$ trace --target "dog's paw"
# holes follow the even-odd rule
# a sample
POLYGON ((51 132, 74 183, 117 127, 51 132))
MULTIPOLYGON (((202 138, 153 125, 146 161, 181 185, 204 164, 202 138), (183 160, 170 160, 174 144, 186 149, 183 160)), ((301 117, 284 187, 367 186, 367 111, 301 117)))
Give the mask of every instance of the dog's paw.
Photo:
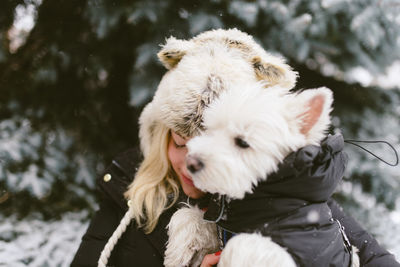
POLYGON ((184 207, 175 212, 168 225, 168 234, 169 238, 166 249, 164 261, 164 265, 168 267, 185 266, 199 266, 204 256, 208 253, 216 252, 219 246, 216 225, 213 223, 207 222, 203 220, 203 211, 196 207, 184 207))
POLYGON ((285 249, 274 242, 269 238, 256 233, 251 234, 239 234, 230 239, 223 251, 217 267, 234 267, 236 266, 245 267, 249 266, 254 267, 279 267, 283 266, 288 267, 297 267, 291 255, 285 249))

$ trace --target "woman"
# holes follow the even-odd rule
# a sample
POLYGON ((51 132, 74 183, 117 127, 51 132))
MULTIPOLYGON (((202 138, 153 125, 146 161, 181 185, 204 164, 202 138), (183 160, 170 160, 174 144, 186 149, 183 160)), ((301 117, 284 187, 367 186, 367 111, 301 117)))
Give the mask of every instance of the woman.
MULTIPOLYGON (((158 55, 161 61, 169 70, 163 77, 151 103, 146 106, 140 118, 141 153, 130 150, 117 157, 108 168, 98 183, 102 198, 99 211, 94 216, 71 265, 76 266, 96 266, 98 261, 100 266, 163 266, 163 258, 168 237, 166 227, 172 215, 179 207, 180 202, 189 202, 204 208, 208 205, 207 195, 196 188, 186 170, 185 157, 187 151, 185 144, 193 136, 197 135, 201 129, 202 114, 207 105, 215 99, 222 90, 229 90, 232 83, 265 81, 268 85, 278 84, 284 88, 290 89, 295 85, 296 75, 281 59, 269 55, 248 35, 234 29, 210 31, 199 35, 188 41, 170 38, 158 55), (141 162, 136 173, 135 166, 141 162)), ((333 217, 341 222, 351 243, 360 250, 361 266, 400 266, 391 254, 380 247, 375 240, 350 217, 346 216, 335 201, 329 200, 333 217)), ((218 262, 219 253, 206 255, 201 266, 212 266, 218 262)))
MULTIPOLYGON (((131 149, 117 156, 98 181, 98 187, 102 200, 100 204, 100 208, 92 220, 87 232, 82 239, 82 243, 71 265, 72 266, 97 266, 97 262, 102 251, 107 241, 117 227, 128 207, 127 203, 123 197, 123 193, 129 182, 131 175, 135 170, 136 166, 139 161, 139 154, 137 150, 131 149)), ((177 208, 176 204, 160 214, 160 217, 155 219, 156 223, 152 226, 149 219, 148 224, 143 224, 143 229, 137 229, 137 223, 130 225, 114 249, 108 262, 109 266, 163 266, 163 256, 165 249, 165 243, 168 237, 165 228, 169 221, 169 219, 177 208), (148 230, 143 230, 147 227, 148 230)), ((192 204, 196 203, 203 205, 198 199, 205 195, 204 193, 195 188, 189 177, 185 168, 184 159, 187 150, 185 145, 188 140, 171 131, 168 135, 167 151, 166 155, 173 171, 177 183, 179 199, 186 202, 189 197, 192 204)), ((220 256, 212 254, 205 257, 204 266, 210 266, 216 262, 220 256)))

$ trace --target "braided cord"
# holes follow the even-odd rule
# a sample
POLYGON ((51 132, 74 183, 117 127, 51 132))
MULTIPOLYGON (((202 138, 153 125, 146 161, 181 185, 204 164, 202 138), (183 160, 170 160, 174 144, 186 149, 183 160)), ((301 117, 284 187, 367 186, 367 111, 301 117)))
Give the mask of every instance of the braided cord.
POLYGON ((108 262, 108 260, 111 254, 111 252, 117 243, 122 234, 126 231, 127 227, 130 223, 132 218, 132 212, 130 207, 121 220, 120 223, 117 228, 113 233, 111 237, 110 237, 103 250, 98 261, 98 267, 106 267, 108 262))

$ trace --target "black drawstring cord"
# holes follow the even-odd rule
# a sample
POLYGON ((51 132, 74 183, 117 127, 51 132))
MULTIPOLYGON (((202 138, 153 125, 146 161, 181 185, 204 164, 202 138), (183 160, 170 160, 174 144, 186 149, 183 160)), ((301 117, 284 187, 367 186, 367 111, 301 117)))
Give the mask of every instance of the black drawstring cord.
POLYGON ((351 140, 344 140, 344 142, 351 144, 360 148, 369 153, 373 156, 390 166, 397 166, 399 162, 399 158, 396 150, 389 142, 385 141, 369 141, 351 140), (378 156, 367 149, 355 143, 382 143, 386 144, 394 151, 396 158, 396 163, 393 164, 389 163, 378 156))

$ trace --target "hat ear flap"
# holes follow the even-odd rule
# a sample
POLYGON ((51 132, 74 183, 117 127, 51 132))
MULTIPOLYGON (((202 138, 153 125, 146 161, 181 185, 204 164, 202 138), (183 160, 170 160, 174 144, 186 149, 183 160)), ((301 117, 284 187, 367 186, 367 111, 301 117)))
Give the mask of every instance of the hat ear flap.
POLYGON ((255 73, 257 78, 261 81, 267 82, 268 86, 272 86, 277 85, 290 89, 295 86, 298 73, 292 70, 290 66, 286 64, 280 59, 272 57, 266 63, 261 57, 257 56, 251 59, 251 62, 254 68, 255 73))
POLYGON ((152 139, 154 126, 156 123, 153 118, 152 115, 152 103, 149 103, 143 110, 140 116, 139 121, 140 126, 139 129, 140 144, 141 150, 144 156, 148 155, 150 148, 150 144, 152 143, 152 139))
POLYGON ((192 46, 192 43, 189 41, 176 39, 176 38, 171 36, 166 40, 166 44, 162 46, 162 48, 157 55, 159 59, 165 67, 169 70, 173 68, 179 63, 182 58, 192 46))

